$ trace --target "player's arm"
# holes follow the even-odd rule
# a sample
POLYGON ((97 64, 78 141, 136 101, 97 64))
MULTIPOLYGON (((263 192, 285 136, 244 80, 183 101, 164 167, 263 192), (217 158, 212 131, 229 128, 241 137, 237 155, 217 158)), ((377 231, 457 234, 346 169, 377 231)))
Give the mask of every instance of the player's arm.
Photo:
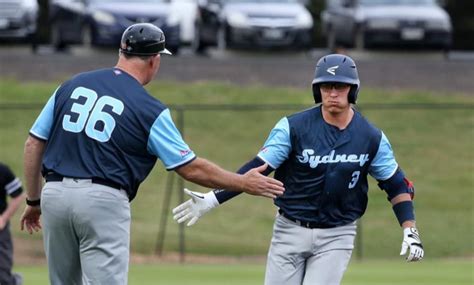
MULTIPOLYGON (((289 126, 287 118, 284 118, 279 121, 271 132, 263 147, 255 158, 243 165, 237 172, 241 174, 250 172, 253 169, 259 168, 266 164, 270 165, 261 174, 268 175, 286 160, 291 150, 291 146, 289 134, 289 126)), ((192 198, 173 209, 174 219, 179 223, 190 221, 186 224, 189 226, 193 225, 200 217, 214 208, 240 194, 240 193, 221 189, 217 189, 206 193, 193 192, 185 189, 184 192, 192 198)))
MULTIPOLYGON (((174 208, 173 211, 173 218, 179 223, 180 223, 190 220, 187 224, 189 226, 193 225, 203 215, 212 209, 229 200, 241 194, 243 192, 224 190, 226 189, 218 189, 205 193, 191 191, 185 188, 184 192, 192 198, 189 200, 174 208)), ((236 173, 245 175, 245 174, 250 172, 254 169, 264 169, 260 174, 267 175, 273 171, 273 168, 267 165, 263 160, 258 157, 256 157, 243 165, 236 173), (265 168, 261 167, 265 166, 265 168)))
POLYGON ((380 145, 377 153, 370 167, 369 172, 378 182, 379 187, 386 192, 387 198, 391 203, 393 211, 399 223, 403 229, 403 238, 402 247, 400 255, 405 255, 409 247, 411 249, 406 261, 417 261, 422 259, 424 254, 423 248, 416 226, 413 200, 414 196, 414 190, 413 183, 406 177, 404 172, 399 167, 394 157, 392 149, 386 136, 382 133, 380 145))
POLYGON ((10 219, 18 209, 24 198, 21 182, 13 173, 9 168, 5 166, 4 172, 2 174, 4 177, 6 182, 4 191, 10 196, 10 200, 7 207, 4 212, 0 216, 0 231, 4 228, 10 219))

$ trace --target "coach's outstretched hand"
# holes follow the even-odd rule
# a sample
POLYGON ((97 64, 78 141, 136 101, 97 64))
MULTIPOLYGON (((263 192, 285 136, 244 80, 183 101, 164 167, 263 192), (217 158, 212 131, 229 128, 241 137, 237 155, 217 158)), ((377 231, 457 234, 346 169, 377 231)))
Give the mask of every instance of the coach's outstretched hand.
POLYGON ((415 227, 404 228, 404 236, 401 250, 400 255, 405 255, 409 248, 409 253, 406 258, 407 262, 413 262, 421 260, 424 256, 424 252, 420 237, 418 232, 415 227))
POLYGON ((245 183, 243 192, 251 195, 267 197, 268 198, 274 199, 278 196, 283 195, 284 191, 284 187, 282 182, 270 177, 266 177, 266 175, 262 175, 266 170, 270 166, 266 163, 262 165, 251 169, 244 174, 243 173, 245 183))
POLYGON ((200 217, 211 210, 219 205, 219 203, 213 191, 206 193, 194 192, 184 188, 184 192, 192 198, 179 205, 172 210, 173 214, 173 219, 179 223, 184 223, 182 222, 189 221, 186 226, 191 226, 195 224, 200 217))

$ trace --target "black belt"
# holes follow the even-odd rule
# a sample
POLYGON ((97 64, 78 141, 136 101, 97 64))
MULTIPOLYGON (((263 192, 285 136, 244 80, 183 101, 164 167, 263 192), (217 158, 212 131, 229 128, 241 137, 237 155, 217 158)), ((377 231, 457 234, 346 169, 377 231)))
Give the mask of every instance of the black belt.
POLYGON ((333 228, 333 226, 330 226, 326 225, 316 222, 312 222, 302 221, 294 218, 285 213, 280 209, 278 211, 280 215, 293 222, 300 226, 311 229, 320 228, 322 229, 327 228, 333 228))
POLYGON ((46 182, 58 182, 63 181, 64 178, 79 179, 91 179, 92 183, 101 185, 106 186, 120 190, 122 189, 121 185, 117 183, 111 181, 96 177, 90 178, 83 178, 69 177, 63 176, 57 173, 48 173, 45 177, 46 182))

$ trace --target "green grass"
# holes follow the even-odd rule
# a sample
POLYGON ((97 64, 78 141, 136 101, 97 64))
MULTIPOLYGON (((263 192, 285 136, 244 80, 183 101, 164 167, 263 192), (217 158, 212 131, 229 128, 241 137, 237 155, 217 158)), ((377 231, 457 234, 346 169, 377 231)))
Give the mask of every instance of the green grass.
MULTIPOLYGON (((359 97, 359 105, 365 115, 386 133, 392 144, 399 163, 416 185, 416 214, 418 224, 428 257, 472 257, 474 252, 473 188, 474 184, 474 126, 473 97, 469 95, 403 91, 393 92, 363 89, 359 97), (412 109, 400 107, 395 109, 369 108, 369 104, 440 104, 449 103, 464 104, 469 107, 461 110, 443 109, 412 109)), ((227 169, 235 170, 243 163, 254 156, 265 140, 270 130, 281 117, 298 111, 292 108, 285 110, 235 112, 222 110, 202 111, 185 111, 185 139, 199 156, 211 159, 227 169)), ((265 254, 270 240, 275 209, 270 200, 243 195, 216 209, 198 222, 195 226, 186 230, 186 251, 196 254, 227 255, 241 256, 265 254)), ((309 90, 255 86, 242 88, 227 84, 208 82, 189 84, 157 81, 148 87, 151 93, 160 98, 164 103, 176 105, 189 104, 294 104, 309 106, 313 103, 309 90)), ((356 246, 366 258, 391 258, 398 255, 402 234, 383 192, 381 192, 372 179, 368 210, 361 222, 360 235, 363 241, 356 246)), ((132 251, 143 254, 152 254, 155 249, 158 232, 158 225, 162 214, 166 180, 168 175, 159 162, 154 170, 141 187, 137 197, 132 204, 132 251)), ((40 109, 0 109, 0 159, 12 166, 18 176, 22 177, 22 152, 24 140, 40 109)), ((26 83, 0 80, 0 103, 37 103, 44 104, 56 87, 57 83, 26 83)), ((179 247, 179 228, 168 215, 168 225, 165 237, 164 251, 177 251, 179 247)), ((13 225, 15 237, 23 240, 42 239, 40 234, 31 236, 21 232, 13 225)), ((179 204, 176 183, 171 202, 171 207, 179 204)), ((199 191, 209 191, 186 182, 187 187, 199 191)), ((42 250, 40 246, 32 250, 31 254, 42 255, 42 250)))
MULTIPOLYGON (((427 260, 420 263, 406 263, 401 259, 396 261, 378 260, 359 262, 351 262, 342 282, 343 285, 401 285, 469 285, 473 284, 473 260, 456 261, 442 260, 427 260)), ((182 265, 176 264, 136 264, 131 266, 129 276, 129 285, 189 285, 259 285, 263 284, 264 272, 264 264, 186 264, 182 265)), ((44 285, 48 284, 46 266, 24 266, 15 268, 16 272, 22 272, 26 284, 44 285)))

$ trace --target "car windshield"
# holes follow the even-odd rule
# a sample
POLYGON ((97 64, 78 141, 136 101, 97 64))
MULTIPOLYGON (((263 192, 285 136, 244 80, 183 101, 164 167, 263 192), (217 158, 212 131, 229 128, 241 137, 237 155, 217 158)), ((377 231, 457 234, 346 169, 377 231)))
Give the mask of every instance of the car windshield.
POLYGON ((436 4, 435 0, 360 0, 359 3, 364 6, 368 6, 387 5, 434 5, 436 4))

